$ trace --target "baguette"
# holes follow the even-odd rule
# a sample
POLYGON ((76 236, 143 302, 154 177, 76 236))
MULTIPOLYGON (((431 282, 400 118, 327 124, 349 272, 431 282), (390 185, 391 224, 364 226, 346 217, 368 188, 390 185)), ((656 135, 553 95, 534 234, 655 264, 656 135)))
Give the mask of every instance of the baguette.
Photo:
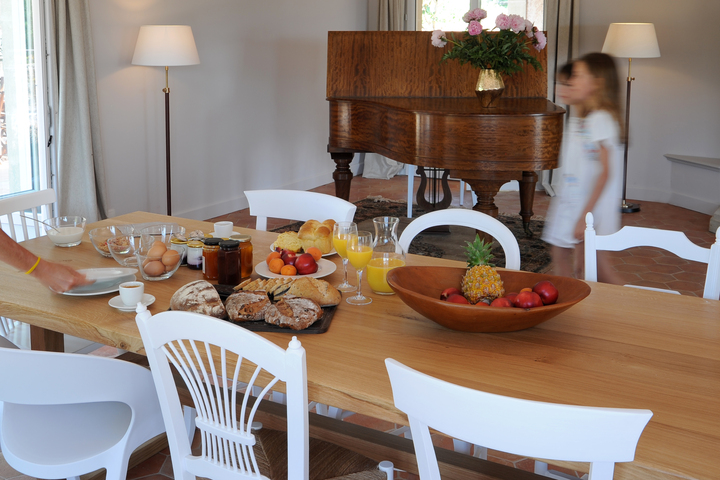
POLYGON ((310 299, 322 306, 334 306, 339 304, 341 300, 341 293, 327 282, 323 280, 310 277, 302 277, 291 282, 277 287, 271 292, 274 301, 281 299, 286 295, 290 295, 310 299))

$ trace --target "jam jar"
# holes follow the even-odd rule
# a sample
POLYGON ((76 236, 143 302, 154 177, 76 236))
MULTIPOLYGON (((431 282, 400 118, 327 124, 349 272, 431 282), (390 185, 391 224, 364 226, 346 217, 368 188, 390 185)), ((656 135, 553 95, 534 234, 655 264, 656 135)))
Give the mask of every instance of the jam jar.
POLYGON ((253 271, 253 246, 251 242, 251 235, 233 235, 232 238, 240 242, 239 247, 240 252, 241 278, 245 278, 250 277, 253 271))
POLYGON ((204 278, 207 280, 218 280, 218 254, 220 249, 219 244, 222 240, 219 238, 214 238, 205 238, 203 249, 203 261, 202 266, 204 278))
POLYGON ((240 263, 239 248, 240 242, 235 240, 224 240, 219 243, 218 262, 218 283, 224 285, 237 285, 240 281, 240 263))
POLYGON ((198 270, 202 270, 203 256, 203 249, 204 245, 202 241, 196 240, 190 240, 187 244, 187 256, 186 261, 189 269, 198 270))

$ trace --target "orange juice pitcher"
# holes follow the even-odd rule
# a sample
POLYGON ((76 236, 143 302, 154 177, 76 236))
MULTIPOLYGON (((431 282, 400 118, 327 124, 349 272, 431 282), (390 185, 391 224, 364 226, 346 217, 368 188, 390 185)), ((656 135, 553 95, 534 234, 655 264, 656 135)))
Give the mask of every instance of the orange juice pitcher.
POLYGON ((399 218, 395 217, 375 217, 373 221, 375 229, 375 238, 372 257, 367 266, 367 277, 368 283, 374 293, 384 295, 390 295, 394 293, 387 281, 387 272, 392 269, 405 265, 405 253, 400 246, 398 241, 397 232, 399 222, 399 218))

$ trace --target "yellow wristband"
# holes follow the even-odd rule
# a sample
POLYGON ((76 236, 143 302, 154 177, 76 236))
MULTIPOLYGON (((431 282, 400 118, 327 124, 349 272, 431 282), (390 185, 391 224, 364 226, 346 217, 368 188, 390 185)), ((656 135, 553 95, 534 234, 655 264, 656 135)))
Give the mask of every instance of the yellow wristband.
POLYGON ((33 266, 26 272, 25 271, 26 276, 27 274, 31 274, 36 268, 40 262, 41 258, 39 257, 38 256, 37 260, 33 266))

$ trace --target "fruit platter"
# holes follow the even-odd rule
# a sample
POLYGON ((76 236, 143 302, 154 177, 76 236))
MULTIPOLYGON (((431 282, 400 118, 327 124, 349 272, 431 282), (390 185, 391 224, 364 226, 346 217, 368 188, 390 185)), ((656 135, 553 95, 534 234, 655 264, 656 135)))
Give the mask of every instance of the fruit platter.
POLYGON ((497 270, 507 292, 520 294, 521 289, 531 288, 541 282, 550 281, 559 293, 554 303, 545 305, 537 305, 532 308, 521 306, 491 306, 481 301, 476 304, 466 303, 456 303, 441 299, 442 292, 451 288, 461 290, 462 280, 468 269, 460 267, 415 267, 407 266, 393 269, 387 275, 388 283, 402 301, 420 314, 449 329, 468 332, 508 332, 521 330, 535 326, 552 318, 568 309, 588 296, 591 290, 589 285, 577 279, 520 271, 506 270, 497 270))

